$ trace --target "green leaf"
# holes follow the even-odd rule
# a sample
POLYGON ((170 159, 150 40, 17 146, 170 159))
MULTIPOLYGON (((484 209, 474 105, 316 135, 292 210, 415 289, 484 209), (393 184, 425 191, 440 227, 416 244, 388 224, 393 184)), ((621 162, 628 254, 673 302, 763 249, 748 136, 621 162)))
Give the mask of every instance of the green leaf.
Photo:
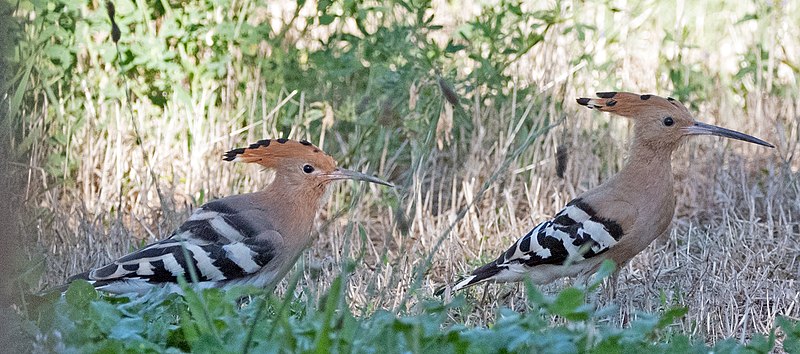
POLYGON ((123 318, 114 325, 109 334, 109 338, 127 341, 132 340, 143 340, 140 334, 143 329, 147 327, 147 325, 141 317, 135 317, 133 318, 123 318))
POLYGON ((544 306, 548 313, 560 316, 571 321, 585 321, 590 319, 593 311, 593 306, 585 303, 585 292, 577 288, 572 287, 562 290, 553 301, 544 306))
POLYGON ((793 321, 786 317, 781 316, 776 319, 776 323, 781 329, 785 334, 783 342, 783 349, 788 353, 800 353, 800 321, 793 321))
POLYGON ((754 351, 758 353, 770 353, 774 347, 775 343, 775 336, 774 329, 770 331, 769 336, 765 336, 760 334, 754 334, 751 339, 746 348, 754 351))
POLYGON ((584 303, 584 292, 574 287, 563 289, 557 296, 551 307, 554 314, 561 315, 568 314, 577 311, 580 306, 584 303))
POLYGON ((449 54, 455 53, 461 51, 466 48, 466 46, 458 44, 454 44, 451 42, 453 41, 449 42, 445 50, 446 53, 451 53, 449 54))
POLYGON ((70 305, 76 308, 83 309, 88 308, 89 304, 99 298, 99 294, 91 284, 85 280, 80 279, 72 282, 69 286, 65 294, 66 302, 70 305))
POLYGON ((325 26, 331 24, 336 18, 336 16, 327 14, 322 14, 324 15, 319 16, 319 24, 325 26))
POLYGON ((113 329, 122 319, 122 314, 115 305, 105 301, 94 301, 89 304, 90 311, 87 312, 88 317, 91 321, 103 334, 107 334, 111 333, 113 329))
POLYGON ((756 13, 749 13, 751 14, 747 14, 740 19, 736 22, 733 24, 737 25, 751 20, 757 20, 761 17, 756 13))
POLYGON ((24 73, 20 79, 19 84, 16 89, 9 105, 8 118, 14 119, 20 110, 23 96, 27 89, 29 81, 29 79, 35 60, 29 60, 23 72, 24 73))
POLYGON ((664 328, 672 324, 677 320, 685 316, 688 312, 688 307, 673 307, 668 310, 661 315, 657 325, 658 328, 664 328))
POLYGON ((314 345, 317 353, 330 353, 332 348, 331 335, 332 323, 334 315, 339 308, 339 302, 343 294, 342 289, 343 275, 341 274, 334 279, 328 292, 324 304, 324 315, 322 321, 322 327, 317 334, 314 345))

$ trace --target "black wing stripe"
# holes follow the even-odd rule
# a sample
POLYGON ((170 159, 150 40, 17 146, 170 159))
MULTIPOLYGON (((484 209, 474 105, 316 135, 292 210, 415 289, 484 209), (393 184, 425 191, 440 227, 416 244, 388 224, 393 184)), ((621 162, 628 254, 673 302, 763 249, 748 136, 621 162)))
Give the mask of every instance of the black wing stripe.
POLYGON ((590 220, 601 223, 609 234, 611 235, 613 239, 618 241, 624 234, 622 227, 616 221, 605 218, 599 217, 594 209, 582 200, 583 199, 578 198, 570 202, 567 206, 574 206, 584 211, 590 216, 590 220))
MULTIPOLYGON (((576 207, 587 214, 591 218, 595 217, 597 213, 595 211, 591 206, 584 202, 582 198, 577 198, 570 201, 567 205, 567 207, 573 206, 576 207)), ((563 212, 567 210, 567 208, 565 208, 563 212)))
POLYGON ((225 214, 221 216, 223 221, 225 222, 237 231, 246 238, 249 238, 257 236, 258 230, 252 227, 249 221, 242 217, 236 214, 225 214))
POLYGON ((612 220, 602 218, 586 203, 580 199, 576 199, 571 202, 551 220, 542 222, 520 239, 497 259, 496 266, 501 266, 505 264, 520 263, 530 267, 543 264, 561 265, 571 259, 578 260, 594 256, 605 252, 623 236, 623 231, 620 225, 612 220))
POLYGON ((261 269, 262 265, 257 264, 254 257, 256 255, 254 251, 244 243, 238 242, 221 247, 226 253, 226 257, 232 261, 246 273, 251 274, 261 269))
POLYGON ((154 272, 154 274, 147 276, 140 277, 144 279, 151 283, 170 282, 177 282, 177 276, 172 274, 171 272, 166 271, 165 265, 163 260, 156 260, 150 262, 154 272))
POLYGON ((157 243, 147 247, 137 252, 132 253, 121 258, 114 263, 122 264, 139 261, 140 259, 151 258, 158 258, 162 257, 167 254, 173 253, 177 242, 166 242, 162 243, 157 243))
POLYGON ((526 253, 530 252, 531 241, 531 237, 529 233, 528 235, 524 236, 520 243, 519 248, 520 252, 526 253))
MULTIPOLYGON (((163 282, 162 277, 173 280, 166 280, 169 281, 177 281, 177 276, 182 275, 190 281, 185 257, 184 252, 181 246, 174 246, 164 249, 170 251, 154 261, 143 257, 138 262, 149 262, 152 266, 151 270, 154 274, 142 277, 151 282, 163 282)), ((196 260, 192 259, 192 265, 194 269, 198 269, 196 260)), ((199 279, 203 281, 208 279, 199 279)))
POLYGON ((544 250, 549 250, 549 256, 545 257, 539 256, 538 254, 534 253, 537 257, 531 257, 531 259, 525 264, 534 265, 538 263, 548 264, 562 264, 567 258, 569 254, 562 241, 555 237, 546 235, 545 233, 541 232, 537 235, 537 241, 544 250), (535 263, 533 260, 538 257, 541 261, 535 263))
POLYGON ((189 231, 194 238, 210 243, 229 243, 228 239, 224 237, 220 237, 219 233, 211 225, 207 220, 191 220, 184 222, 175 234, 179 234, 189 231))
POLYGON ((567 227, 576 224, 576 221, 571 218, 567 214, 563 212, 563 211, 556 215, 552 222, 558 227, 567 227))
POLYGON ((212 243, 215 242, 223 243, 240 242, 245 239, 257 236, 259 230, 253 227, 249 221, 244 217, 235 213, 229 214, 224 212, 230 210, 218 203, 211 208, 207 205, 194 212, 187 222, 184 223, 176 233, 186 231, 190 231, 199 238, 212 243))
POLYGON ((206 245, 205 247, 187 242, 184 244, 195 263, 199 280, 207 280, 216 281, 225 280, 226 278, 223 272, 215 265, 215 261, 208 249, 218 248, 218 245, 206 245))
POLYGON ((118 261, 93 271, 91 275, 93 279, 102 280, 111 278, 134 277, 144 279, 150 282, 177 281, 177 276, 182 275, 188 277, 188 266, 184 251, 188 253, 191 265, 197 271, 198 281, 224 280, 224 275, 213 265, 213 261, 201 247, 187 242, 183 244, 187 247, 185 251, 180 243, 171 242, 168 247, 150 247, 124 257, 118 261))
POLYGON ((208 252, 210 257, 215 260, 213 264, 224 274, 227 279, 234 279, 242 277, 248 274, 237 264, 227 257, 227 253, 222 247, 207 247, 203 248, 208 252))
POLYGON ((254 260, 256 264, 262 267, 269 263, 273 259, 275 255, 275 250, 274 246, 270 242, 264 241, 260 241, 256 239, 248 239, 245 243, 255 254, 254 260))
POLYGON ((599 222, 600 221, 604 226, 614 240, 618 241, 624 234, 622 227, 616 222, 612 220, 604 219, 600 218, 599 222))
POLYGON ((274 245, 259 235, 262 229, 271 230, 270 225, 259 222, 258 227, 253 226, 245 214, 231 208, 227 203, 211 202, 196 210, 186 222, 167 239, 150 245, 141 250, 122 257, 115 262, 89 272, 85 277, 99 287, 127 281, 154 283, 175 282, 182 276, 190 282, 189 269, 194 268, 199 281, 223 281, 237 279, 251 275, 259 271, 276 257, 274 245))
POLYGON ((94 270, 90 272, 88 278, 91 279, 102 279, 112 277, 114 277, 118 270, 119 265, 115 263, 110 264, 94 270))
POLYGON ((244 239, 245 235, 238 230, 235 225, 228 222, 224 219, 224 215, 214 211, 206 210, 202 208, 196 211, 192 215, 176 232, 173 237, 177 234, 188 231, 199 239, 212 243, 219 243, 226 244, 232 242, 238 242, 244 239))
POLYGON ((222 214, 234 214, 238 211, 223 203, 218 201, 213 201, 203 205, 201 209, 216 212, 222 214))
POLYGON ((217 244, 199 245, 187 241, 182 243, 171 240, 168 245, 155 244, 143 250, 125 257, 116 262, 95 270, 90 274, 93 280, 109 280, 130 277, 142 279, 152 283, 177 281, 177 277, 182 275, 188 278, 189 274, 186 257, 184 252, 188 252, 190 261, 196 272, 199 281, 219 281, 239 278, 257 272, 274 258, 274 250, 271 244, 265 241, 244 243, 239 242, 222 245, 217 244))

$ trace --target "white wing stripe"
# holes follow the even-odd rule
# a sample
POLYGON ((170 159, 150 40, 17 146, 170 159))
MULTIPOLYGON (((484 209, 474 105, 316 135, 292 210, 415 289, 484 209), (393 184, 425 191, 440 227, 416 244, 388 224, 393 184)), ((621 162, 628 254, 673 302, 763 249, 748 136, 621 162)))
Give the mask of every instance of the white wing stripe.
MULTIPOLYGON (((570 256, 579 255, 579 251, 580 247, 573 244, 573 236, 568 233, 558 230, 554 230, 553 237, 559 240, 570 256)), ((577 231, 580 232, 580 230, 577 231)))
POLYGON ((105 267, 96 269, 90 271, 90 278, 105 279, 115 278, 118 277, 125 276, 128 272, 124 270, 124 269, 121 264, 116 264, 116 268, 113 274, 106 276, 101 277, 97 275, 99 269, 105 269, 103 268, 105 267))
POLYGON ((142 260, 139 260, 139 266, 136 272, 137 275, 144 276, 154 275, 153 268, 152 264, 150 262, 142 260))
POLYGON ((158 258, 163 261, 164 268, 168 271, 174 276, 177 277, 183 275, 185 272, 184 268, 178 263, 173 254, 170 253, 158 258))
POLYGON ((239 242, 243 240, 244 236, 237 230, 232 226, 225 221, 221 216, 217 215, 215 218, 208 220, 209 223, 214 230, 221 236, 226 238, 232 242, 239 242))
POLYGON ((593 246, 593 251, 596 247, 598 250, 607 248, 617 243, 614 239, 605 228, 603 224, 594 221, 588 220, 583 223, 583 229, 591 238, 598 245, 593 246))
POLYGON ((533 252, 539 257, 543 259, 546 259, 552 256, 552 254, 550 250, 546 248, 541 247, 542 246, 537 243, 536 242, 536 248, 539 248, 533 252))
POLYGON ((501 264, 513 264, 517 261, 527 261, 534 256, 546 260, 553 256, 553 250, 542 245, 539 241, 539 237, 553 238, 560 242, 569 257, 575 260, 585 259, 584 254, 587 250, 583 247, 587 244, 591 244, 591 252, 596 254, 614 246, 617 242, 603 223, 593 220, 590 214, 576 205, 567 205, 558 215, 566 216, 577 224, 575 228, 563 228, 564 226, 551 222, 544 222, 539 224, 527 235, 517 241, 513 247, 513 254, 509 257, 504 257, 501 264), (575 244, 576 239, 588 241, 587 238, 594 242, 575 244), (525 237, 529 238, 527 249, 523 249, 523 241, 527 241, 525 237))
POLYGON ((566 213, 569 218, 579 223, 588 220, 591 216, 583 210, 578 207, 573 205, 570 205, 563 209, 563 212, 566 213))
POLYGON ((220 214, 218 212, 205 210, 201 208, 197 210, 189 217, 190 218, 186 221, 194 221, 211 219, 216 217, 220 214))
MULTIPOLYGON (((189 230, 186 230, 178 234, 171 237, 169 238, 175 240, 190 241, 193 237, 193 233, 189 230)), ((153 245, 150 247, 156 248, 160 248, 173 247, 177 244, 173 243, 158 243, 153 245)))
POLYGON ((210 258, 208 253, 200 247, 196 245, 188 243, 185 243, 187 250, 190 251, 193 257, 196 261, 197 267, 200 273, 207 279, 215 281, 221 280, 225 280, 226 278, 220 269, 213 264, 214 261, 210 258))
POLYGON ((252 256, 254 252, 248 247, 242 243, 238 242, 223 246, 223 248, 226 252, 229 259, 230 259, 246 272, 251 273, 255 272, 261 268, 254 260, 252 256))

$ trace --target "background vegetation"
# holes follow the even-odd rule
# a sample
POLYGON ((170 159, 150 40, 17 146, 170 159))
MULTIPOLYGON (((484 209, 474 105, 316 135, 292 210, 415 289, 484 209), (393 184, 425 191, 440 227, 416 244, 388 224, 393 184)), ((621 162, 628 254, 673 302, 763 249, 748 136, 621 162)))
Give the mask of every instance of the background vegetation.
POLYGON ((2 45, 0 98, 7 192, 3 200, 15 210, 2 237, 20 243, 4 293, 17 299, 8 314, 23 319, 16 333, 39 350, 243 350, 429 351, 494 351, 661 350, 765 351, 798 349, 800 225, 800 102, 797 79, 800 69, 800 7, 796 2, 682 1, 531 2, 353 1, 254 2, 247 0, 114 2, 121 35, 118 48, 111 39, 111 25, 103 2, 0 0, 2 45), (239 294, 210 291, 183 297, 155 295, 133 301, 102 296, 76 283, 64 299, 24 300, 19 295, 63 282, 68 275, 101 264, 170 233, 193 208, 210 199, 260 189, 266 181, 256 168, 223 163, 221 152, 264 138, 306 138, 320 145, 344 166, 375 172, 400 186, 396 191, 351 183, 338 186, 318 223, 319 240, 273 297, 255 293, 247 306, 238 303, 239 294), (680 99, 702 120, 753 134, 777 145, 775 150, 708 137, 691 140, 673 156, 679 202, 673 231, 621 269, 619 279, 592 289, 570 288, 571 279, 536 290, 517 285, 496 285, 470 291, 446 306, 430 294, 436 287, 493 258, 537 222, 554 214, 570 199, 607 179, 622 166, 630 124, 624 120, 577 109, 574 98, 612 89, 655 93, 680 99), (555 173, 558 148, 569 153, 563 178, 555 173))

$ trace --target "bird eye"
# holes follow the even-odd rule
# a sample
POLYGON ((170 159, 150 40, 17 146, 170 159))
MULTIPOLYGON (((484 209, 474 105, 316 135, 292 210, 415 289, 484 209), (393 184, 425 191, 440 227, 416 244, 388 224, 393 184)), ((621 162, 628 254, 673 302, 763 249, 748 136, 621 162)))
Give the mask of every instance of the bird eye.
POLYGON ((309 174, 315 171, 314 167, 308 164, 307 164, 303 166, 303 171, 308 174, 309 174))
POLYGON ((674 122, 673 118, 668 116, 663 119, 663 124, 666 126, 671 126, 675 123, 674 122))

